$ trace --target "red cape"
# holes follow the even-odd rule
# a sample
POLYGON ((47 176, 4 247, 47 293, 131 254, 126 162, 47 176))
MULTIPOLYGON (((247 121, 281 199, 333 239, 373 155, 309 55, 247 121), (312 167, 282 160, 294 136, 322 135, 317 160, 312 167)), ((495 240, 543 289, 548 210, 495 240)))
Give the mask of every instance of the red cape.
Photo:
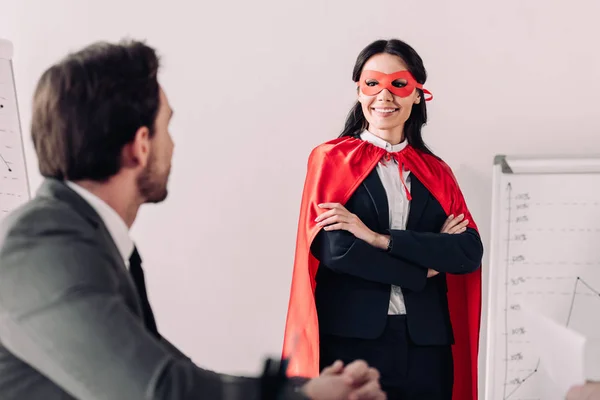
MULTIPOLYGON (((319 375, 319 330, 314 295, 316 285, 315 278, 319 262, 310 252, 310 245, 320 229, 313 220, 322 212, 317 204, 328 202, 346 203, 356 189, 386 153, 385 150, 359 139, 344 137, 327 142, 314 149, 309 158, 307 175, 302 198, 290 298, 284 337, 283 357, 289 358, 288 376, 314 377, 319 375)), ((472 273, 464 275, 447 274, 448 297, 449 309, 455 340, 453 347, 454 369, 453 400, 477 400, 477 367, 481 301, 481 268, 472 273)), ((447 215, 463 213, 469 221, 469 227, 477 229, 451 169, 443 161, 408 146, 398 153, 398 161, 419 179, 440 204, 447 215)))

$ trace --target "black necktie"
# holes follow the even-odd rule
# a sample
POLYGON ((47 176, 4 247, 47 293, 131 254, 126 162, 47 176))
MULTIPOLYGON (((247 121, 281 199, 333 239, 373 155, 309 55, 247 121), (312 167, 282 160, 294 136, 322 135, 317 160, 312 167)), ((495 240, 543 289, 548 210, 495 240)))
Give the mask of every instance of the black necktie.
POLYGON ((144 275, 141 258, 136 248, 135 247, 130 259, 130 272, 138 292, 142 306, 143 315, 145 324, 149 331, 157 337, 161 337, 158 333, 152 310, 149 303, 146 290, 144 275))

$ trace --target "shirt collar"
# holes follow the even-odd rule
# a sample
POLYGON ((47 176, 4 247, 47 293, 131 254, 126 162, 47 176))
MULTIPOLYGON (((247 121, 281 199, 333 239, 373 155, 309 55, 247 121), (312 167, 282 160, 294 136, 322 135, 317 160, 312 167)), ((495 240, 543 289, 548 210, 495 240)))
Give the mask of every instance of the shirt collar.
POLYGON ((361 139, 386 150, 389 152, 398 152, 402 150, 406 147, 408 143, 406 139, 402 142, 398 144, 394 145, 391 144, 379 137, 375 135, 367 130, 366 130, 361 133, 360 137, 361 139))
POLYGON ((127 264, 134 248, 134 244, 129 234, 129 229, 123 220, 116 211, 100 198, 84 188, 72 182, 68 181, 65 183, 91 205, 98 214, 104 223, 127 266, 127 264))

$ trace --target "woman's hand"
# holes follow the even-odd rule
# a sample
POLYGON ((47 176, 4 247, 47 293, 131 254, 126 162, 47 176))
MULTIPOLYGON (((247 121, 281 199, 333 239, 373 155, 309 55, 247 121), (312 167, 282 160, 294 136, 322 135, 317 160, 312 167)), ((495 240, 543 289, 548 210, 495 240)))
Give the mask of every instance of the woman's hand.
POLYGON ((461 214, 455 217, 451 214, 447 218, 442 227, 440 233, 457 234, 465 232, 469 221, 468 219, 463 220, 464 218, 464 214, 461 214))
POLYGON ((329 210, 315 218, 317 225, 327 231, 341 230, 345 230, 351 233, 357 238, 362 240, 375 247, 386 249, 389 240, 388 236, 382 235, 375 232, 368 228, 356 215, 349 212, 344 206, 339 203, 322 203, 318 207, 329 210))
MULTIPOLYGON (((465 232, 469 221, 468 219, 464 219, 464 214, 461 214, 455 217, 455 216, 451 214, 447 218, 442 227, 440 233, 455 234, 459 234, 465 232)), ((438 271, 432 269, 428 269, 427 277, 430 278, 434 276, 438 275, 438 271)))

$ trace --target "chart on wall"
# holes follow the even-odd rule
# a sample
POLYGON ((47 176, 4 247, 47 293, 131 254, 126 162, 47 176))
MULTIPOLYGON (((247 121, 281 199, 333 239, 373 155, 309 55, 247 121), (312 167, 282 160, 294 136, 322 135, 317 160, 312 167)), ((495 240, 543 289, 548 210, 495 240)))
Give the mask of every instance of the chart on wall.
POLYGON ((30 196, 28 179, 24 155, 22 133, 18 109, 17 94, 12 63, 13 47, 9 41, 0 38, 0 222, 4 219, 10 212, 27 201, 30 196))
POLYGON ((494 174, 493 215, 489 291, 486 400, 561 400, 565 397, 551 390, 553 382, 546 373, 547 354, 539 354, 536 348, 540 338, 532 333, 532 324, 523 308, 533 306, 562 327, 570 329, 592 340, 600 340, 600 189, 600 158, 584 160, 559 161, 555 160, 513 162, 513 168, 494 174), (517 164, 532 171, 528 173, 518 173, 517 164))

